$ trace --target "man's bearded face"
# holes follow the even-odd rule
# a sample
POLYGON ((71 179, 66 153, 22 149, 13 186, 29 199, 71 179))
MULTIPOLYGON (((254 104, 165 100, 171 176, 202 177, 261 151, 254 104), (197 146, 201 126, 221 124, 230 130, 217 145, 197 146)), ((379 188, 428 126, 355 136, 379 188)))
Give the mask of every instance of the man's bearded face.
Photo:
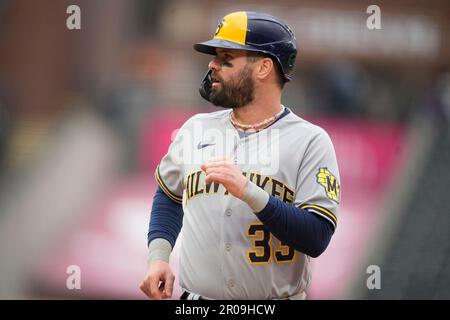
POLYGON ((226 108, 239 108, 248 104, 254 100, 254 81, 252 77, 252 70, 247 63, 242 70, 225 82, 218 74, 212 73, 213 84, 210 95, 210 100, 214 105, 226 108))

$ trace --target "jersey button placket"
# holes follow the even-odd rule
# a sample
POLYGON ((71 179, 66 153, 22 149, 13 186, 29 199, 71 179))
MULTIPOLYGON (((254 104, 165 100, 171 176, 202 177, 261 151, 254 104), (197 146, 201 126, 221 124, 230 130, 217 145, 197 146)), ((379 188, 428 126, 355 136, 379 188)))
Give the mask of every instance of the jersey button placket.
POLYGON ((231 209, 227 209, 226 212, 226 216, 230 217, 232 214, 232 210, 231 209))

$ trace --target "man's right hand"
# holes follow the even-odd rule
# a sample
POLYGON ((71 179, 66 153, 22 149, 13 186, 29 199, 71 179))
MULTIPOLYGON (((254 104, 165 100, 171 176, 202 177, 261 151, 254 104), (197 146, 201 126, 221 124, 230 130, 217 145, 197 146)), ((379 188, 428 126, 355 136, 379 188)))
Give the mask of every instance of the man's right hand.
POLYGON ((172 272, 170 266, 167 262, 163 261, 156 261, 151 263, 145 276, 144 280, 140 283, 140 288, 149 298, 158 300, 170 298, 172 297, 174 281, 175 277, 172 272))

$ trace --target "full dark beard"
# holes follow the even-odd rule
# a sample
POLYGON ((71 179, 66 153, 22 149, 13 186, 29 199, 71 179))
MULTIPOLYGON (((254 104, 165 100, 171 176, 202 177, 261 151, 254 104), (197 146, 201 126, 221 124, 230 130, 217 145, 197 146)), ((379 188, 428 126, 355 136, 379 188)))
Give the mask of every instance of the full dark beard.
POLYGON ((251 69, 246 65, 234 78, 230 80, 227 84, 222 81, 221 82, 220 88, 212 88, 210 95, 210 100, 215 106, 219 106, 225 108, 239 108, 248 104, 254 100, 254 82, 251 76, 251 69))

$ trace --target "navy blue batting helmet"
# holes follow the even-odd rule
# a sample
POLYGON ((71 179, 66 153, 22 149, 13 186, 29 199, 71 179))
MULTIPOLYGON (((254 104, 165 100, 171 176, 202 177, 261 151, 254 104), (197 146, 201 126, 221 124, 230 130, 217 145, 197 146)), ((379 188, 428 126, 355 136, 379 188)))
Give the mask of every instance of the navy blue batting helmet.
POLYGON ((264 13, 240 11, 231 13, 225 16, 218 25, 213 39, 205 42, 195 44, 194 49, 200 52, 213 55, 216 55, 216 48, 240 49, 249 51, 260 52, 270 57, 277 63, 280 68, 282 78, 284 82, 290 81, 297 53, 297 48, 296 39, 292 31, 284 22, 273 16, 264 13))

